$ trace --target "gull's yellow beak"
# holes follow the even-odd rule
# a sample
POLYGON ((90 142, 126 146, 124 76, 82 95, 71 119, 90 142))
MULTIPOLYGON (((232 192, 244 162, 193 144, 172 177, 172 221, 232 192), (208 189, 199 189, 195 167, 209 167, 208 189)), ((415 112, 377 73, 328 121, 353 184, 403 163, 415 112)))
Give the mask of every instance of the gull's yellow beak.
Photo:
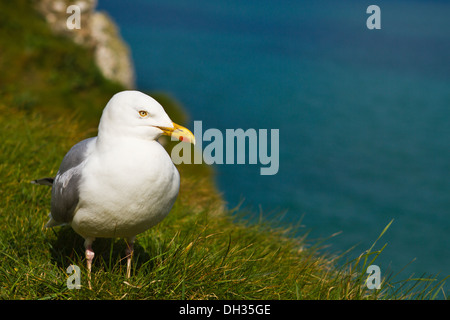
POLYGON ((195 137, 192 132, 188 129, 175 123, 171 123, 173 124, 173 128, 171 127, 164 127, 158 126, 159 129, 162 130, 164 135, 168 135, 169 136, 174 137, 180 141, 184 141, 195 145, 195 137))

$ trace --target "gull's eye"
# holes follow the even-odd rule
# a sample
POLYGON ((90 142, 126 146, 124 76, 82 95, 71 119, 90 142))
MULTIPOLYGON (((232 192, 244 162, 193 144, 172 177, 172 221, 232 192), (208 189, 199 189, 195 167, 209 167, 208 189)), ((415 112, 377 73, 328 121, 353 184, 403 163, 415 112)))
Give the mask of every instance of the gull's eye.
POLYGON ((140 112, 139 110, 139 114, 141 117, 145 117, 148 116, 148 112, 143 110, 141 110, 140 112))

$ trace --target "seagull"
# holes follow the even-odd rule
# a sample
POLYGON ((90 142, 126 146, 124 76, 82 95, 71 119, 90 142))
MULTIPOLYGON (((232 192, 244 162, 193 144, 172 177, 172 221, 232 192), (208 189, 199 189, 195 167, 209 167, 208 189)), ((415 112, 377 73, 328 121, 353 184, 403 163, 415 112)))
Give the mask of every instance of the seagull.
POLYGON ((91 286, 91 266, 95 255, 92 245, 96 238, 124 238, 127 245, 126 253, 127 261, 127 278, 130 278, 133 249, 136 236, 161 222, 169 213, 178 195, 180 184, 180 175, 167 152, 157 139, 162 135, 169 135, 173 139, 195 144, 195 138, 191 131, 173 122, 159 103, 151 97, 139 91, 127 90, 115 94, 105 106, 100 119, 97 136, 86 139, 74 145, 64 157, 55 177, 35 180, 31 183, 52 186, 51 199, 51 210, 46 227, 53 227, 63 225, 70 225, 74 231, 84 238, 85 255, 87 264, 89 289, 91 286))

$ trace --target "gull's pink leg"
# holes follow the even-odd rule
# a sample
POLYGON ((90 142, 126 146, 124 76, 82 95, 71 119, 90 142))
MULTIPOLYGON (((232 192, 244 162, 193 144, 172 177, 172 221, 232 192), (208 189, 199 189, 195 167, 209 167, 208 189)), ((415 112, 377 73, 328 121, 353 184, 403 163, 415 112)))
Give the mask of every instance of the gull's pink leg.
POLYGON ((134 249, 134 245, 135 237, 131 237, 126 240, 127 246, 125 252, 127 259, 127 278, 130 278, 131 274, 131 262, 133 254, 134 249))
POLYGON ((91 288, 91 272, 92 262, 95 255, 94 251, 92 249, 92 244, 95 239, 93 238, 86 238, 85 241, 84 245, 85 247, 85 255, 87 263, 88 275, 88 286, 90 290, 91 288))

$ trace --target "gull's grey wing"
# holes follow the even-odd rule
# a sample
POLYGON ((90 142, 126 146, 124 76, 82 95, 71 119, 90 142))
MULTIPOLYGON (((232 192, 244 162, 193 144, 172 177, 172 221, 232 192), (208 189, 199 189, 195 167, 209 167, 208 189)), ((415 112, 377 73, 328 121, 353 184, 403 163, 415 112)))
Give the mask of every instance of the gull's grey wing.
POLYGON ((61 164, 58 172, 53 182, 52 190, 51 211, 51 219, 47 225, 52 226, 71 222, 76 208, 79 201, 79 185, 82 174, 82 169, 85 163, 85 160, 91 152, 93 144, 96 138, 94 137, 82 141, 73 146, 65 156, 61 164))

